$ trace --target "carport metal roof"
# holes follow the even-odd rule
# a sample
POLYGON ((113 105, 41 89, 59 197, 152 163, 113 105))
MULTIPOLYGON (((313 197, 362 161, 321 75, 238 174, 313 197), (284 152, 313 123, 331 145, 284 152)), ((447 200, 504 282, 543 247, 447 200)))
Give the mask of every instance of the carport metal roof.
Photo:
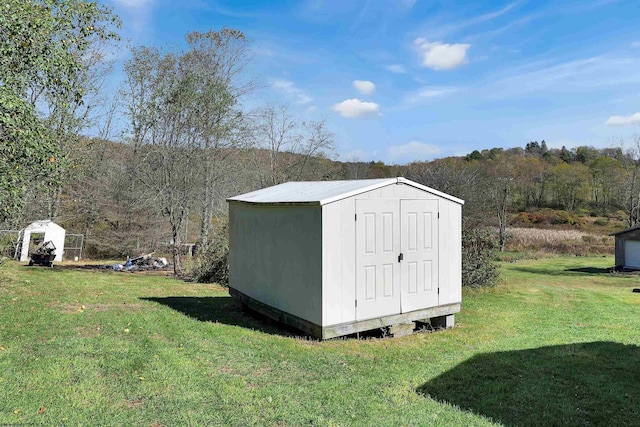
POLYGON ((463 200, 457 198, 404 178, 396 178, 331 181, 306 181, 288 182, 226 199, 230 202, 238 202, 254 204, 302 204, 323 205, 393 184, 406 184, 463 205, 463 200))

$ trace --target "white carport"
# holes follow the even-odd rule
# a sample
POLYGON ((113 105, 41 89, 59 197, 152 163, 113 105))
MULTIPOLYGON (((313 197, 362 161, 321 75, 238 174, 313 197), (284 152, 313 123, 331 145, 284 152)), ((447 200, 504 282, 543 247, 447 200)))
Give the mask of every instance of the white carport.
POLYGON ((64 247, 66 231, 62 227, 50 220, 41 220, 29 224, 21 233, 21 247, 19 253, 20 254, 19 261, 25 261, 29 260, 29 251, 32 234, 43 234, 43 242, 50 241, 56 246, 56 255, 54 261, 61 262, 63 258, 64 247))

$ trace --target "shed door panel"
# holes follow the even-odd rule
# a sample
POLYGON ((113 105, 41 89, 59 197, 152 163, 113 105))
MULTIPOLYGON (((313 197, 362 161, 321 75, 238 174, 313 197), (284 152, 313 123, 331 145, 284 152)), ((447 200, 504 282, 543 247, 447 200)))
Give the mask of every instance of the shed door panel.
POLYGON ((400 313, 400 265, 397 260, 400 252, 400 231, 399 204, 397 200, 378 200, 356 200, 356 295, 357 299, 356 320, 362 320, 400 313))
POLYGON ((626 240, 624 244, 625 256, 624 265, 627 267, 640 268, 640 241, 626 240))
POLYGON ((401 250, 404 259, 401 264, 401 311, 404 313, 438 305, 438 280, 439 276, 438 267, 438 200, 401 200, 401 250))

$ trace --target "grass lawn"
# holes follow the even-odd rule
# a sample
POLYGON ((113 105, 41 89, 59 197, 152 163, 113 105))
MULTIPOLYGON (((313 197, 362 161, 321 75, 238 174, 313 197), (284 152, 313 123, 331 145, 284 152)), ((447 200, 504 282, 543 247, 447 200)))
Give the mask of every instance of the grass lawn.
POLYGON ((608 274, 613 258, 559 257, 502 264, 504 284, 494 289, 465 293, 455 329, 432 333, 424 332, 401 338, 343 339, 321 342, 304 339, 240 311, 222 287, 181 282, 164 276, 85 270, 62 266, 51 269, 11 263, 0 268, 0 424, 163 426, 190 425, 271 425, 275 426, 426 425, 640 425, 640 294, 630 292, 640 285, 640 275, 608 274))

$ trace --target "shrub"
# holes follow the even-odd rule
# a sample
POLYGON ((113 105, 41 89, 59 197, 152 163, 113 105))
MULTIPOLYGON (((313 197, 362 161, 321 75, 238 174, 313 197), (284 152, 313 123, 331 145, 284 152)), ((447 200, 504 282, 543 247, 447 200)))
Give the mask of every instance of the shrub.
POLYGON ((552 209, 545 208, 530 214, 530 219, 532 223, 537 224, 554 224, 558 222, 558 217, 557 212, 552 209))
POLYGON ((6 257, 10 258, 14 256, 18 238, 18 232, 14 233, 0 233, 0 257, 6 257))
POLYGON ((620 221, 626 221, 628 218, 628 213, 622 210, 617 210, 613 216, 613 217, 620 221))
POLYGON ((527 225, 531 223, 531 219, 529 214, 526 212, 520 212, 513 218, 512 223, 527 225))
POLYGON ((499 246, 496 236, 486 229, 469 228, 465 227, 463 231, 462 254, 462 280, 463 286, 474 288, 478 288, 490 286, 494 286, 497 282, 499 275, 498 267, 495 261, 496 252, 499 246))
POLYGON ((566 224, 579 226, 584 225, 584 219, 567 211, 563 210, 556 210, 547 208, 543 208, 536 212, 529 213, 526 218, 530 221, 524 221, 525 215, 519 214, 513 224, 529 225, 527 223, 546 225, 566 224))
POLYGON ((214 241, 210 243, 206 249, 200 249, 197 254, 194 264, 190 272, 191 280, 200 283, 216 283, 220 285, 227 286, 229 281, 229 253, 228 226, 226 222, 216 230, 214 241))
POLYGON ((609 225, 607 224, 609 223, 608 219, 604 219, 600 218, 594 221, 594 225, 603 226, 609 225))
POLYGON ((555 213, 556 217, 552 224, 563 224, 578 225, 582 225, 583 221, 581 218, 579 218, 564 210, 557 210, 555 213))
POLYGON ((542 215, 538 213, 531 213, 529 216, 531 222, 535 224, 540 224, 545 222, 546 218, 542 215))

